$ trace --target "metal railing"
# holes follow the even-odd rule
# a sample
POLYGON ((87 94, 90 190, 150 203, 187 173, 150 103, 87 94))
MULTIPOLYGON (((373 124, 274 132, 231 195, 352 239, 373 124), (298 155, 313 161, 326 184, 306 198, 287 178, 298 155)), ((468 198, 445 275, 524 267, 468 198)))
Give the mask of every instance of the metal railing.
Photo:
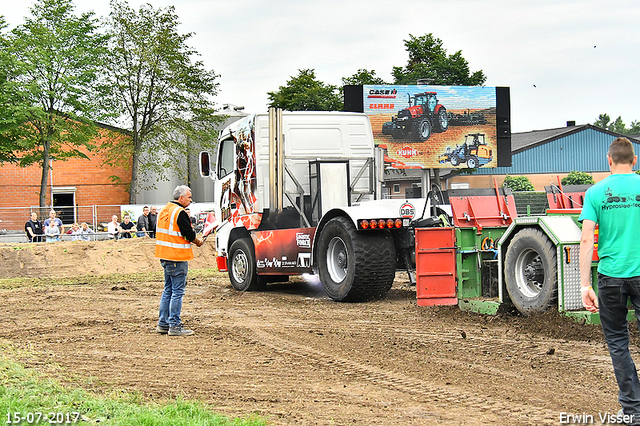
POLYGON ((121 205, 91 205, 89 206, 50 206, 0 207, 0 243, 7 242, 27 242, 25 226, 32 212, 36 212, 40 221, 44 224, 45 220, 49 218, 49 213, 52 209, 56 212, 56 216, 62 220, 63 226, 62 240, 70 240, 72 235, 66 234, 74 223, 86 223, 95 233, 94 239, 108 239, 108 234, 102 225, 108 223, 113 215, 117 215, 120 221, 121 205))

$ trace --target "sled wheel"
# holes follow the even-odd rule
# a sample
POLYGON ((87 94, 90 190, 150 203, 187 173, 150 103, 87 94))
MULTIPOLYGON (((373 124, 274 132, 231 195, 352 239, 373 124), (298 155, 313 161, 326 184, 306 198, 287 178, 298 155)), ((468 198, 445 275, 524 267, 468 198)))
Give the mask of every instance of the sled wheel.
POLYGON ((321 232, 318 241, 317 254, 320 279, 327 295, 336 301, 359 302, 382 298, 389 292, 395 278, 396 262, 396 255, 394 243, 391 234, 388 230, 357 232, 351 221, 343 217, 337 217, 330 220, 321 232))
POLYGON ((230 281, 234 289, 241 291, 253 291, 261 289, 264 285, 264 280, 259 279, 256 270, 256 263, 253 245, 250 239, 242 238, 235 241, 231 246, 229 253, 229 273, 230 281))
POLYGON ((515 235, 508 247, 505 259, 505 274, 507 291, 512 302, 522 314, 527 315, 543 311, 555 304, 557 297, 557 276, 556 249, 547 236, 540 229, 525 228, 515 235))

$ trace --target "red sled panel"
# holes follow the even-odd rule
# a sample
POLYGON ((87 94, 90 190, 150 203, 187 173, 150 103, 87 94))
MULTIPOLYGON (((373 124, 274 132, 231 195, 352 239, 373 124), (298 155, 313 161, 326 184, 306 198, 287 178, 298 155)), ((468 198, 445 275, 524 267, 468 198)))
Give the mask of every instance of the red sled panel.
POLYGON ((417 302, 418 306, 454 305, 458 303, 456 287, 456 261, 455 228, 422 228, 415 230, 416 248, 416 282, 417 302))

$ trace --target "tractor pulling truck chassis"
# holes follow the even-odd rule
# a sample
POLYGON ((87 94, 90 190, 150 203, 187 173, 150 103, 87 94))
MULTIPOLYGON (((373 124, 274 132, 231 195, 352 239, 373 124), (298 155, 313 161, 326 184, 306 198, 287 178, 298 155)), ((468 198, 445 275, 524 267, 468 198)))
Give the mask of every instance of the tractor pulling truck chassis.
MULTIPOLYGON (((432 201, 432 216, 411 221, 408 227, 401 225, 402 219, 387 219, 382 229, 372 229, 371 220, 353 218, 337 211, 317 228, 302 228, 266 231, 269 235, 254 232, 244 238, 237 238, 228 253, 229 261, 228 270, 233 287, 241 291, 262 289, 268 282, 288 281, 288 275, 257 275, 255 265, 262 259, 275 258, 274 253, 261 251, 259 241, 264 238, 291 240, 293 233, 308 232, 313 243, 315 269, 310 262, 302 272, 317 273, 328 296, 337 301, 350 302, 366 301, 384 297, 391 288, 398 266, 406 268, 412 282, 416 284, 418 306, 457 305, 463 310, 494 315, 501 306, 513 306, 525 316, 554 308, 585 323, 599 323, 599 316, 583 310, 580 291, 579 260, 580 225, 577 221, 579 209, 551 202, 552 208, 543 216, 517 216, 514 199, 509 189, 489 189, 449 190, 438 198, 446 203, 439 207, 432 201), (388 228, 387 221, 394 223, 388 228)), ((351 211, 349 215, 361 217, 361 213, 351 211)), ((360 209, 368 209, 364 202, 360 209)), ((596 253, 593 268, 597 265, 596 253)))

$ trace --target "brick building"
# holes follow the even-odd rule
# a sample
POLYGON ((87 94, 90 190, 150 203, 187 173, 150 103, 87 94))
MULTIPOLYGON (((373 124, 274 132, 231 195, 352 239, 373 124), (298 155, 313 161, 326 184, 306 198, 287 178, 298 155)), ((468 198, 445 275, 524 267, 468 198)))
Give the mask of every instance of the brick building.
MULTIPOLYGON (((95 226, 94 217, 99 221, 108 221, 111 215, 120 213, 120 205, 129 203, 129 195, 126 191, 131 178, 130 164, 125 167, 111 167, 104 164, 105 156, 98 150, 89 151, 80 149, 89 159, 73 158, 66 161, 52 161, 46 193, 47 209, 38 215, 42 218, 51 205, 61 216, 64 224, 83 221, 95 226), (113 183, 112 176, 119 177, 119 183, 113 183), (97 212, 95 206, 101 206, 97 212)), ((40 186, 42 167, 36 164, 24 168, 10 164, 1 164, 0 169, 0 219, 0 227, 9 230, 21 230, 31 210, 38 211, 40 186)), ((111 126, 99 124, 100 137, 94 143, 98 146, 116 139, 129 137, 125 131, 111 126)))

